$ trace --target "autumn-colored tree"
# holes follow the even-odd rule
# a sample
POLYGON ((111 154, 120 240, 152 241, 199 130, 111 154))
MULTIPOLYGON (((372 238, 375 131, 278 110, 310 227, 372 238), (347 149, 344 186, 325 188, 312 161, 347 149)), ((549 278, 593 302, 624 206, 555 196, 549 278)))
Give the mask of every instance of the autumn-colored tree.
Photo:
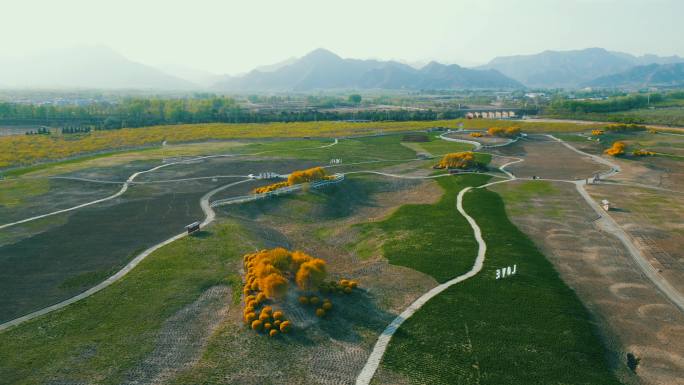
POLYGON ((269 298, 273 299, 277 298, 281 298, 287 293, 288 287, 288 282, 286 278, 281 274, 277 273, 272 273, 265 277, 260 280, 260 286, 264 294, 269 298))
POLYGON ((315 258, 301 264, 296 274, 295 279, 299 288, 303 290, 309 290, 313 288, 317 288, 326 278, 326 263, 323 259, 315 258))
POLYGON ((474 155, 472 152, 459 152, 457 153, 452 153, 444 155, 443 159, 434 167, 439 169, 452 168, 456 168, 465 169, 474 167, 476 163, 474 155))
POLYGON ((617 141, 613 143, 611 147, 604 151, 605 154, 612 156, 617 156, 624 155, 626 146, 624 142, 618 141, 617 141))
POLYGON ((591 135, 594 136, 599 136, 604 134, 604 131, 599 129, 593 129, 591 135))
POLYGON ((520 127, 513 126, 511 127, 490 127, 487 131, 487 135, 494 137, 505 137, 512 138, 516 137, 520 135, 521 131, 520 127))
POLYGON ((288 178, 288 185, 294 185, 302 183, 306 183, 315 181, 323 179, 326 177, 326 171, 321 167, 316 167, 308 169, 299 171, 292 172, 288 178))

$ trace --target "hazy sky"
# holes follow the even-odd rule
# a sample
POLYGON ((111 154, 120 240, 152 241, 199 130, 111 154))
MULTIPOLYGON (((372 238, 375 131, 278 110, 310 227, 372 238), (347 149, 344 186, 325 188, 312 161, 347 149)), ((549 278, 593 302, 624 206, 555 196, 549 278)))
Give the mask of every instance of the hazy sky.
POLYGON ((294 56, 300 56, 315 48, 325 47, 344 57, 394 59, 413 61, 437 60, 467 65, 483 63, 495 56, 532 53, 547 49, 562 50, 597 46, 637 54, 684 55, 684 23, 680 20, 684 12, 684 0, 343 0, 242 0, 0 0, 0 56, 15 56, 51 48, 98 44, 108 46, 134 60, 148 64, 185 66, 221 73, 234 73, 246 71, 257 65, 268 64, 294 56))

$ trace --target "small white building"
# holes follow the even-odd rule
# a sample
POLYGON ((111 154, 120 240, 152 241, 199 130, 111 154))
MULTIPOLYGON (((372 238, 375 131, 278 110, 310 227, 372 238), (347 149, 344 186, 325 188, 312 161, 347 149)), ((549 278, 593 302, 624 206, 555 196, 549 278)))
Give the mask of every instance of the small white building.
POLYGON ((605 211, 609 211, 610 209, 610 202, 608 200, 604 199, 601 201, 601 205, 602 207, 605 211))

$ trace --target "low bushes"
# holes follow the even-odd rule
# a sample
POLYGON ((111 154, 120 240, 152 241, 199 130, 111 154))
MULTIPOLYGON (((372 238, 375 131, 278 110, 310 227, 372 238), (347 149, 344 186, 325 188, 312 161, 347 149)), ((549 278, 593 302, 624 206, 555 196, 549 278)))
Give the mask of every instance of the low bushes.
POLYGON ((643 149, 638 149, 640 150, 635 150, 631 153, 635 156, 654 156, 656 155, 655 152, 650 151, 643 149))
POLYGON ((478 132, 473 132, 469 134, 472 137, 479 138, 485 136, 482 133, 478 132))

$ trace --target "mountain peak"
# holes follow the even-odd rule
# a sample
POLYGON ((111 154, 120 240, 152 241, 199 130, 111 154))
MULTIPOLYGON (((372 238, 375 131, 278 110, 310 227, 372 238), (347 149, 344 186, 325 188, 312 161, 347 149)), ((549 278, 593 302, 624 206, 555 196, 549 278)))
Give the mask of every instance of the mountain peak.
POLYGON ((341 60, 342 58, 334 53, 326 49, 322 48, 317 48, 307 54, 300 59, 309 61, 312 60, 318 61, 321 60, 341 60))

